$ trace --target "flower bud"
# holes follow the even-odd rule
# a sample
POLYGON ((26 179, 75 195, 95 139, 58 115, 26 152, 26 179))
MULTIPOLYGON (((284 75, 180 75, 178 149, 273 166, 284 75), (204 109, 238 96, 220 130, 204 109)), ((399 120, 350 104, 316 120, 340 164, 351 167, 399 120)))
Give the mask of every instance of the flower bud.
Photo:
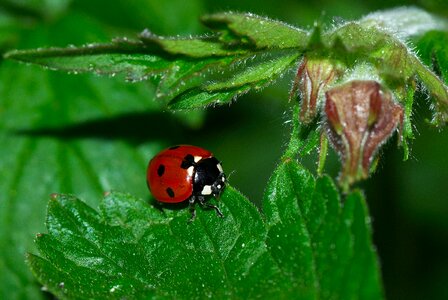
POLYGON ((325 112, 328 137, 335 150, 339 153, 342 163, 342 171, 339 178, 343 188, 347 189, 349 185, 357 181, 368 177, 371 164, 376 153, 379 148, 403 121, 403 108, 392 100, 392 94, 388 91, 382 90, 378 82, 370 80, 354 80, 340 86, 334 87, 326 92, 325 112))
POLYGON ((300 91, 302 100, 300 114, 300 120, 306 124, 311 122, 315 117, 319 108, 319 98, 323 98, 323 89, 335 79, 336 69, 332 61, 325 59, 314 59, 304 58, 298 69, 293 88, 291 91, 291 96, 292 98, 298 89, 300 91))

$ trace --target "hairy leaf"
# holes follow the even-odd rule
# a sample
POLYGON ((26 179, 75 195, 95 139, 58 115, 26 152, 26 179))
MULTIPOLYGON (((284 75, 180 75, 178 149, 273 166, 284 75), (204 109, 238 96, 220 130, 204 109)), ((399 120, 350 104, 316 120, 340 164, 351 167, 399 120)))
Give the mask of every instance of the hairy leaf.
MULTIPOLYGON (((370 63, 375 69, 371 77, 379 77, 387 86, 398 91, 396 94, 402 103, 410 103, 400 90, 414 88, 413 82, 417 78, 423 83, 433 98, 436 109, 434 124, 443 125, 448 118, 448 88, 415 55, 403 39, 424 34, 431 30, 448 28, 447 22, 416 8, 402 8, 370 14, 357 22, 348 22, 323 33, 318 25, 313 31, 301 30, 279 22, 251 14, 225 13, 214 14, 203 17, 202 21, 217 33, 200 37, 166 37, 155 35, 146 29, 140 36, 140 40, 120 39, 108 44, 92 44, 80 47, 11 51, 4 57, 43 65, 51 68, 77 72, 93 72, 101 74, 112 74, 123 73, 131 82, 150 78, 159 84, 157 95, 172 103, 182 103, 182 105, 170 105, 171 108, 195 108, 214 103, 225 103, 241 94, 241 90, 248 90, 264 86, 285 72, 303 55, 317 59, 330 58, 347 69, 352 68, 361 63, 370 63), (247 70, 241 72, 241 65, 247 70)), ((411 120, 408 113, 405 122, 411 120)), ((410 128, 409 124, 405 124, 405 128, 410 128)))
POLYGON ((163 75, 158 82, 156 96, 160 98, 170 100, 181 93, 199 86, 208 81, 210 76, 214 73, 216 73, 221 69, 233 63, 235 59, 234 57, 226 57, 219 59, 212 58, 199 61, 183 60, 177 60, 175 66, 163 75))
POLYGON ((421 37, 415 40, 418 55, 427 65, 431 66, 435 73, 442 77, 447 85, 448 83, 448 50, 446 46, 448 42, 448 30, 444 31, 440 31, 434 30, 427 33, 421 37))
POLYGON ((179 212, 168 211, 162 212, 157 210, 141 200, 125 194, 111 193, 101 203, 99 212, 93 210, 74 197, 61 195, 49 202, 47 223, 48 234, 39 235, 36 241, 42 258, 30 255, 28 259, 33 271, 49 290, 61 298, 120 297, 142 298, 150 296, 169 297, 188 299, 204 296, 215 297, 234 297, 252 298, 271 294, 268 283, 278 272, 264 244, 265 227, 256 208, 237 192, 228 186, 222 197, 220 207, 225 215, 224 219, 217 217, 213 211, 198 210, 198 216, 194 223, 188 224, 189 215, 187 210, 179 212), (51 270, 53 277, 44 272, 47 268, 51 270))
POLYGON ((90 44, 80 47, 58 48, 12 51, 6 54, 6 58, 39 64, 49 68, 74 72, 89 72, 112 75, 123 74, 128 80, 137 81, 152 78, 158 83, 157 96, 178 103, 183 105, 170 105, 171 108, 193 108, 212 103, 224 103, 249 89, 264 87, 286 71, 300 56, 300 52, 287 51, 279 52, 283 48, 300 48, 299 42, 305 42, 306 34, 279 22, 248 15, 215 15, 208 18, 221 23, 225 18, 232 28, 239 28, 238 34, 243 35, 259 26, 266 25, 265 31, 258 31, 253 37, 253 46, 246 43, 233 45, 222 43, 217 36, 192 37, 188 38, 172 38, 157 36, 145 30, 140 36, 140 40, 117 39, 108 44, 90 44), (204 101, 204 96, 209 93, 213 94, 204 101), (260 50, 250 49, 254 46, 260 50), (224 100, 221 95, 227 95, 224 100))
POLYGON ((203 91, 199 89, 193 89, 182 94, 177 97, 170 102, 169 105, 170 108, 178 110, 196 108, 201 108, 208 105, 230 103, 237 96, 245 93, 250 90, 251 86, 243 86, 238 88, 231 90, 220 91, 212 92, 203 91))
POLYGON ((294 48, 300 50, 304 50, 308 42, 308 32, 299 28, 295 28, 287 24, 267 18, 248 13, 247 14, 227 13, 219 13, 202 17, 203 23, 212 29, 221 31, 222 35, 221 40, 227 43, 239 43, 253 45, 257 48, 294 48))
POLYGON ((395 34, 401 38, 405 39, 410 37, 422 35, 433 30, 448 29, 448 22, 445 20, 416 7, 401 7, 393 9, 371 13, 360 20, 360 24, 369 24, 380 27, 385 30, 395 34))
POLYGON ((123 73, 130 81, 137 81, 155 77, 158 84, 156 96, 169 100, 177 96, 182 99, 173 99, 174 104, 182 101, 183 105, 169 105, 175 109, 201 107, 205 104, 214 103, 218 104, 228 102, 221 97, 217 98, 214 92, 229 95, 226 99, 234 98, 244 90, 263 87, 277 78, 298 59, 299 53, 277 52, 267 54, 248 61, 249 55, 238 50, 232 51, 221 49, 219 44, 202 39, 172 39, 143 35, 143 42, 126 40, 117 40, 109 44, 93 44, 75 48, 59 48, 8 52, 7 57, 43 65, 50 68, 76 72, 92 72, 113 75, 123 73), (213 97, 207 97, 207 101, 203 101, 188 89, 198 89, 200 96, 212 92, 213 97))
MULTIPOLYGON (((267 55, 260 59, 254 59, 239 67, 233 74, 219 73, 214 75, 210 74, 209 79, 199 77, 192 76, 190 81, 185 81, 181 82, 180 89, 172 90, 171 94, 181 91, 181 93, 169 103, 169 107, 176 110, 198 108, 213 104, 223 104, 228 103, 235 99, 236 97, 253 89, 259 89, 266 86, 282 75, 283 71, 291 66, 298 59, 298 54, 290 54, 281 52, 271 56, 267 55), (195 82, 201 82, 203 88, 198 88, 186 89, 193 87, 195 82)), ((196 64, 193 70, 188 70, 189 73, 194 72, 195 68, 202 68, 202 66, 196 64)))
POLYGON ((204 89, 208 91, 215 91, 225 89, 231 89, 246 85, 252 85, 256 88, 279 77, 284 71, 297 61, 299 54, 297 53, 279 53, 274 56, 272 55, 263 57, 254 63, 245 65, 243 69, 237 72, 227 79, 223 80, 218 80, 209 84, 205 85, 204 89))
MULTIPOLYGON (((147 189, 141 174, 145 173, 148 158, 155 154, 155 150, 161 147, 160 141, 135 147, 121 141, 112 141, 102 138, 63 140, 50 136, 1 131, 0 136, 1 150, 0 175, 3 179, 0 183, 0 245, 0 293, 9 299, 40 299, 43 295, 24 262, 25 252, 34 249, 32 241, 34 235, 44 229, 42 221, 45 215, 45 210, 49 194, 55 192, 75 192, 90 200, 90 204, 98 205, 94 196, 112 188, 123 189, 128 188, 141 198, 147 196, 147 189)), ((98 134, 99 126, 94 126, 89 128, 92 135, 98 134)), ((63 135, 68 136, 70 131, 65 131, 63 135)))
POLYGON ((214 37, 192 38, 167 38, 154 35, 148 31, 144 31, 140 36, 141 41, 150 47, 154 47, 156 52, 158 47, 160 51, 165 52, 169 54, 186 56, 196 58, 202 58, 218 56, 226 56, 245 53, 246 51, 242 50, 227 48, 214 37))
POLYGON ((448 52, 446 48, 446 44, 448 41, 448 28, 444 31, 435 30, 427 32, 427 33, 419 38, 415 38, 418 56, 425 62, 427 66, 431 66, 434 72, 444 80, 445 84, 443 87, 440 87, 439 78, 431 73, 426 66, 420 63, 419 73, 418 74, 425 86, 432 94, 436 90, 438 94, 443 94, 445 101, 434 102, 434 106, 437 108, 437 113, 435 116, 436 120, 440 119, 448 122, 448 52))
POLYGON ((303 295, 303 299, 381 299, 383 295, 377 258, 371 240, 371 231, 366 204, 363 196, 358 192, 348 195, 342 204, 335 186, 327 176, 315 180, 309 172, 292 160, 288 158, 274 173, 268 185, 263 203, 268 229, 268 246, 275 260, 285 276, 287 289, 284 295, 303 295))
POLYGON ((126 296, 136 299, 151 297, 191 299, 207 297, 244 298, 272 297, 305 299, 324 298, 346 299, 351 298, 375 299, 383 298, 377 259, 371 243, 371 231, 364 199, 360 193, 351 194, 341 205, 338 192, 328 176, 316 180, 298 164, 290 160, 279 165, 270 181, 264 198, 265 222, 255 207, 245 198, 230 186, 225 189, 219 205, 225 216, 222 220, 212 211, 198 209, 198 219, 189 224, 189 210, 159 210, 144 201, 127 194, 112 192, 101 201, 99 211, 95 211, 74 196, 56 195, 51 199, 48 207, 47 226, 48 233, 38 235, 36 241, 40 256, 28 254, 28 262, 37 278, 50 291, 60 298, 94 298, 103 297, 118 298, 126 296))
POLYGON ((129 78, 140 80, 149 75, 163 71, 171 67, 171 62, 155 55, 152 55, 141 42, 137 41, 121 40, 117 40, 109 44, 91 44, 81 47, 59 48, 54 48, 31 50, 13 51, 6 54, 6 58, 18 58, 25 62, 30 62, 44 66, 52 69, 69 71, 74 72, 93 72, 99 74, 105 74, 114 75, 118 73, 123 73, 129 78))

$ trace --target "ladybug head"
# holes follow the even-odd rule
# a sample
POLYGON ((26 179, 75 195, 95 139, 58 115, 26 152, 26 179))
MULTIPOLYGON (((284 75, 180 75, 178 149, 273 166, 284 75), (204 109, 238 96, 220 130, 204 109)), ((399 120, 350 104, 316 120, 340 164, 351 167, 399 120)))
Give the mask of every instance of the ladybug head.
POLYGON ((219 196, 225 185, 225 176, 221 165, 219 161, 214 157, 210 157, 208 158, 202 159, 196 163, 195 167, 195 171, 193 187, 193 193, 196 195, 200 195, 204 196, 208 195, 219 196))
POLYGON ((225 174, 221 172, 217 179, 213 184, 211 188, 212 190, 212 195, 215 197, 219 197, 219 196, 224 188, 225 186, 225 180, 226 182, 225 174))

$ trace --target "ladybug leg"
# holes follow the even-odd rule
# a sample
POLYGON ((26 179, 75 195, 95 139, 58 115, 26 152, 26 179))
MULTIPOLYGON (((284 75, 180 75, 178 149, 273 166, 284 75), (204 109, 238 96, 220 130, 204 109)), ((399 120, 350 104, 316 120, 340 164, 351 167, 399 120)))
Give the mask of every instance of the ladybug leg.
POLYGON ((207 208, 214 209, 219 217, 224 217, 224 216, 221 211, 217 206, 205 202, 205 198, 202 196, 198 196, 198 200, 201 207, 205 207, 207 208))
POLYGON ((189 220, 190 223, 194 221, 196 217, 196 213, 195 204, 196 199, 195 196, 191 196, 189 200, 189 210, 191 214, 191 216, 189 220))
POLYGON ((154 202, 150 204, 156 209, 159 210, 162 214, 166 215, 163 204, 162 203, 158 201, 154 201, 154 202))

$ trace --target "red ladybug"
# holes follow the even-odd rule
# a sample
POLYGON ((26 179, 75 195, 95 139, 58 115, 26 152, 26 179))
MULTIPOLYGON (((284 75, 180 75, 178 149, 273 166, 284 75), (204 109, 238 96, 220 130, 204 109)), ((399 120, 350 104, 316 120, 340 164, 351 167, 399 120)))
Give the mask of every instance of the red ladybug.
POLYGON ((147 184, 152 194, 158 201, 166 203, 177 203, 189 200, 191 215, 192 213, 191 221, 196 217, 194 206, 197 201, 203 207, 213 208, 219 216, 224 217, 218 207, 205 202, 205 196, 211 195, 218 197, 224 188, 226 179, 220 162, 214 157, 212 153, 199 147, 188 145, 180 145, 168 148, 158 153, 149 163, 147 171, 147 184))

